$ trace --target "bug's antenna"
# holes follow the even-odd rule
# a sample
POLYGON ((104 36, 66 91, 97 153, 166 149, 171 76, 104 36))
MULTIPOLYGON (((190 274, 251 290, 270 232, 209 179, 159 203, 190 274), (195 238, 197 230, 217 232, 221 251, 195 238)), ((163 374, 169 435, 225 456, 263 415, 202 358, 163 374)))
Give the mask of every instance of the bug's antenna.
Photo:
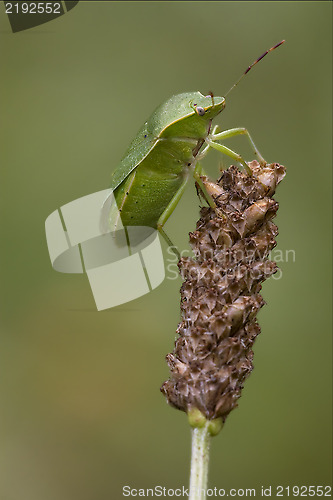
POLYGON ((214 107, 215 105, 213 92, 211 91, 210 90, 207 96, 207 97, 210 96, 212 100, 212 106, 214 107))
POLYGON ((285 42, 285 40, 282 40, 274 46, 267 50, 257 59, 251 64, 236 82, 229 90, 225 95, 226 97, 231 91, 231 90, 235 88, 249 71, 254 66, 261 60, 270 52, 277 48, 285 42))

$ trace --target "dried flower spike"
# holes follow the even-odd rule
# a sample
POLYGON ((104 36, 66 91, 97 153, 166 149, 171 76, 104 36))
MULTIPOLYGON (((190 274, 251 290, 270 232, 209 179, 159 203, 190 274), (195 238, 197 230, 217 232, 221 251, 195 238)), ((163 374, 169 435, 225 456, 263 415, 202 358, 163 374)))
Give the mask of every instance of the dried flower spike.
POLYGON ((279 205, 272 197, 278 184, 285 175, 285 168, 275 163, 263 167, 254 161, 248 164, 252 174, 242 173, 234 165, 224 172, 216 185, 203 176, 204 186, 215 202, 216 208, 202 208, 196 231, 190 234, 190 242, 195 258, 182 258, 178 264, 184 282, 181 288, 181 310, 182 318, 177 330, 178 335, 173 352, 166 356, 171 375, 161 388, 170 405, 186 412, 194 419, 200 419, 200 414, 210 421, 217 419, 224 422, 231 410, 236 407, 245 380, 253 369, 253 344, 260 330, 256 315, 265 302, 260 294, 261 283, 278 270, 276 264, 268 259, 269 254, 276 244, 277 227, 272 222, 279 205))

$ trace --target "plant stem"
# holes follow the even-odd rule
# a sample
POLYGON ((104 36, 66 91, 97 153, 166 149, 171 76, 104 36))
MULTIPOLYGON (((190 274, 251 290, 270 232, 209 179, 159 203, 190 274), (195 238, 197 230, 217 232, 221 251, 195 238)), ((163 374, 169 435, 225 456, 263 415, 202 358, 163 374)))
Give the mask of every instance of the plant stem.
POLYGON ((210 441, 210 434, 208 428, 209 423, 207 422, 203 427, 199 428, 197 427, 192 430, 192 455, 191 460, 190 483, 190 491, 189 500, 205 500, 208 480, 209 449, 210 441))

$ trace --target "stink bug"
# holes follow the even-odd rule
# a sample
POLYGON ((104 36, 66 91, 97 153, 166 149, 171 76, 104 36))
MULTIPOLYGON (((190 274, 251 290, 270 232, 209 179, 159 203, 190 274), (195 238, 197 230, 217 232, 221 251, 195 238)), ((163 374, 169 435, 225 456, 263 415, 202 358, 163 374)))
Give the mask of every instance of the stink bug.
MULTIPOLYGON (((111 186, 116 204, 116 210, 112 210, 106 199, 102 212, 102 224, 109 231, 115 231, 121 217, 122 226, 147 226, 159 230, 168 243, 172 244, 162 228, 174 210, 182 195, 191 173, 210 205, 214 206, 214 200, 206 191, 200 177, 204 174, 200 162, 211 148, 216 149, 242 164, 247 171, 252 174, 243 157, 217 141, 240 135, 246 135, 260 164, 266 165, 246 128, 235 128, 219 132, 217 126, 212 126, 213 121, 225 107, 225 97, 216 97, 211 93, 205 96, 199 92, 189 92, 173 96, 163 104, 159 106, 139 131, 122 160, 111 176, 111 186)), ((232 86, 231 91, 249 71, 256 64, 267 54, 282 44, 283 40, 268 50, 249 66, 238 81, 232 86)))

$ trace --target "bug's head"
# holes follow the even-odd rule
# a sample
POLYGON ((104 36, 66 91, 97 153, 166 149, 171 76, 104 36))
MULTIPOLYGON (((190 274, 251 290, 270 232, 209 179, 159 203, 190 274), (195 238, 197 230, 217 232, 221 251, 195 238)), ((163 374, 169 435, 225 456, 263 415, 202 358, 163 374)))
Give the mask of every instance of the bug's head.
POLYGON ((201 95, 194 101, 190 103, 191 106, 194 110, 197 115, 205 119, 210 120, 214 118, 224 109, 225 105, 225 97, 216 97, 211 93, 206 96, 201 95))

